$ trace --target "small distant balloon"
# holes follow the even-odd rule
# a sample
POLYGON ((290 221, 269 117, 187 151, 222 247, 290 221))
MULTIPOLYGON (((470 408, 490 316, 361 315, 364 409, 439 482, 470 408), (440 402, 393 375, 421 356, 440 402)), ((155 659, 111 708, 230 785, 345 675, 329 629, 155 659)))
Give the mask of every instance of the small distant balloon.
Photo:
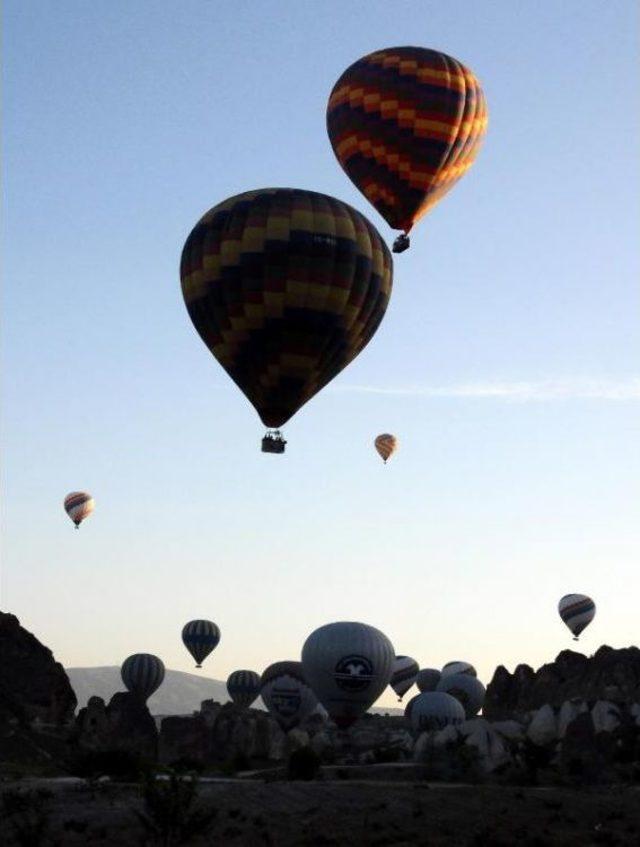
POLYGON ((416 684, 419 691, 423 693, 436 690, 438 684, 441 678, 441 673, 438 669, 427 668, 419 671, 416 680, 416 684))
POLYGON ((205 619, 189 621, 183 628, 182 633, 182 639, 185 646, 196 662, 196 668, 201 668, 203 662, 209 654, 213 651, 220 641, 220 631, 218 627, 214 622, 205 619))
POLYGON ((396 452, 398 445, 398 440, 394 435, 387 433, 378 435, 375 439, 374 444, 376 450, 386 464, 387 460, 396 452))
POLYGON ((81 523, 94 511, 95 505, 93 497, 88 492, 72 492, 65 497, 64 505, 65 510, 75 525, 77 530, 81 523))
POLYGON ((460 702, 464 709, 466 718, 469 719, 477 715, 483 706, 486 692, 484 685, 475 677, 466 673, 456 673, 447 675, 443 677, 437 687, 437 691, 444 692, 456 698, 460 702))
POLYGON ((164 664, 157 656, 150 654, 135 654, 128 657, 121 667, 121 676, 124 684, 129 691, 144 702, 158 689, 164 680, 165 672, 164 664))
POLYGON ((569 594, 562 597, 558 605, 558 610, 560 617, 573 634, 575 641, 578 641, 580 633, 588 626, 595 616, 596 610, 595 602, 588 596, 580 594, 569 594))
POLYGON ((397 656, 394 661, 391 679, 389 684, 398 697, 400 703, 404 695, 412 686, 416 680, 419 669, 418 663, 410 657, 404 656, 397 656))
POLYGON ((228 677, 226 685, 228 693, 234 703, 242 707, 247 708, 255 701, 260 692, 261 676, 257 673, 250 670, 236 670, 228 677))

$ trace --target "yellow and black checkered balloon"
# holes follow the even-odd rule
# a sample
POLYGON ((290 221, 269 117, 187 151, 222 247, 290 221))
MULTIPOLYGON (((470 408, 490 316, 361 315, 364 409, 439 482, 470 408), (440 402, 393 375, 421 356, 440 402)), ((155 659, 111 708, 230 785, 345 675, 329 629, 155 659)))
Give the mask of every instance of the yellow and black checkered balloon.
POLYGON ((270 188, 248 192, 228 199, 205 214, 187 238, 180 263, 183 296, 194 326, 211 352, 251 402, 267 427, 283 426, 292 415, 355 358, 373 336, 385 314, 392 287, 392 257, 378 232, 362 214, 335 198, 306 190, 270 188))

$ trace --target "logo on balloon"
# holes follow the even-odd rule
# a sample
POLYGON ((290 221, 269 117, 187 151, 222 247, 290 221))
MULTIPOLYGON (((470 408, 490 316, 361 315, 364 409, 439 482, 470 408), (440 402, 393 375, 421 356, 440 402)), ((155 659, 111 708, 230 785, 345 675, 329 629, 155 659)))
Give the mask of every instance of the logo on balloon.
POLYGON ((301 704, 301 697, 298 691, 283 689, 274 689, 271 696, 273 709, 284 718, 292 717, 299 712, 301 704))
POLYGON ((373 668, 371 663, 367 658, 358 655, 343 657, 337 664, 334 673, 334 678, 338 686, 342 689, 348 691, 361 691, 366 689, 371 683, 373 676, 373 668))

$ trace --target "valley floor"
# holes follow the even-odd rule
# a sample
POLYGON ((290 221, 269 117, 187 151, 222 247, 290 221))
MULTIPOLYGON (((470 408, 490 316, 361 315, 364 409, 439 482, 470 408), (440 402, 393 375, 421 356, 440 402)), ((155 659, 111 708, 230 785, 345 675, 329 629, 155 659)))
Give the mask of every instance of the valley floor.
MULTIPOLYGON (((585 789, 478 786, 446 786, 438 783, 364 780, 358 778, 304 782, 264 782, 228 779, 199 786, 199 806, 218 811, 208 835, 184 843, 196 845, 238 845, 242 847, 291 847, 352 845, 412 847, 416 845, 454 847, 536 847, 640 844, 640 789, 632 787, 585 789)), ((143 840, 143 830, 135 812, 144 809, 138 786, 108 784, 92 789, 80 781, 47 780, 45 785, 22 780, 14 783, 0 782, 0 792, 45 791, 42 806, 47 836, 32 845, 128 845, 176 843, 157 839, 143 840)), ((5 818, 0 842, 9 846, 17 843, 5 818)), ((28 814, 22 818, 23 825, 29 826, 28 814)))

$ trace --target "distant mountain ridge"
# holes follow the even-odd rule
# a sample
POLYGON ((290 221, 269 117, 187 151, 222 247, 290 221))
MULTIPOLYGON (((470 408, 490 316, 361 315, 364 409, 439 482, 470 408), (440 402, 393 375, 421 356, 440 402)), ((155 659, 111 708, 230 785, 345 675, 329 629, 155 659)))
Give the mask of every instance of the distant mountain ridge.
MULTIPOLYGON (((225 704, 229 699, 225 682, 189 673, 166 669, 163 685, 148 701, 149 710, 155 715, 183 715, 198 711, 203 700, 212 699, 225 704)), ((119 666, 103 666, 101 667, 87 667, 65 668, 78 702, 78 708, 84 707, 91 696, 98 696, 108 702, 115 692, 126 690, 121 678, 119 666)))
MULTIPOLYGON (((189 673, 166 669, 163 685, 147 702, 152 715, 186 715, 199 710, 202 700, 212 699, 220 703, 227 703, 229 699, 225 682, 189 673)), ((99 696, 107 703, 115 692, 126 690, 121 678, 119 666, 103 666, 101 667, 77 667, 65 669, 78 700, 78 709, 84 707, 91 696, 99 696)), ((377 713, 396 715, 403 714, 403 709, 378 707, 368 710, 377 713)), ((259 698, 253 708, 265 708, 259 698)), ((412 694, 408 694, 406 698, 407 703, 412 694)))

